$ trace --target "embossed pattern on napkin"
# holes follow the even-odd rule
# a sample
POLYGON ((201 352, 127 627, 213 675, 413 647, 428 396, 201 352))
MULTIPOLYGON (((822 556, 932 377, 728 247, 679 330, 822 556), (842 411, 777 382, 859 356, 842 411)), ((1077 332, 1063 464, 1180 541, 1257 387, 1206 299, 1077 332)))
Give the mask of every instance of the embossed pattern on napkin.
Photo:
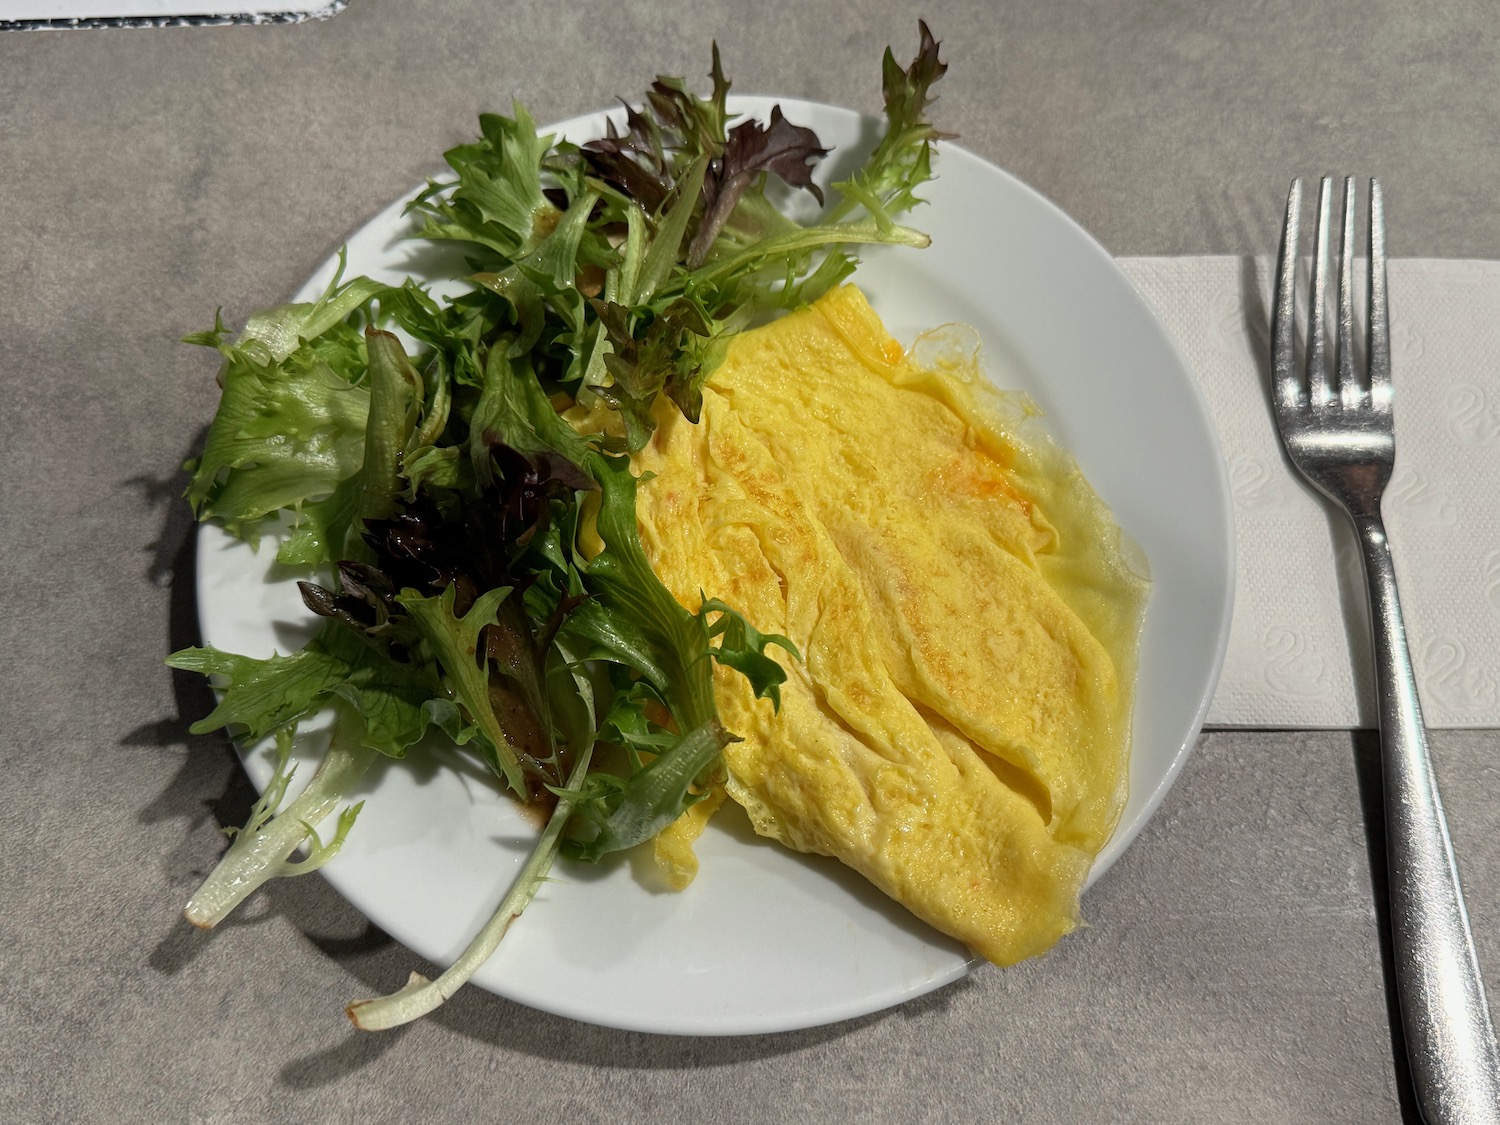
MULTIPOLYGON (((1210 725, 1276 727, 1375 726, 1365 594, 1359 551, 1346 519, 1315 495, 1284 457, 1269 409, 1267 365, 1272 262, 1262 258, 1121 258, 1121 266, 1162 318, 1204 390, 1226 459, 1238 536, 1236 603, 1224 671, 1207 719, 1210 725)), ((1431 727, 1500 727, 1500 261, 1393 260, 1388 266, 1398 462, 1383 504, 1425 717, 1431 727)))

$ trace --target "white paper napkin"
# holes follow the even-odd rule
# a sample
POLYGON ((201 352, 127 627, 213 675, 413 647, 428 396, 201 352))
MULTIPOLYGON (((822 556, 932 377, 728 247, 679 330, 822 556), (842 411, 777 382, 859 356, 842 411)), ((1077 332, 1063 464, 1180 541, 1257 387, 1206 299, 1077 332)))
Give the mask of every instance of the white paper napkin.
MULTIPOLYGON (((1164 321, 1201 384, 1217 427, 1229 475, 1238 535, 1236 602, 1225 668, 1207 720, 1211 725, 1261 727, 1374 727, 1368 617, 1359 551, 1347 519, 1313 493, 1284 457, 1269 410, 1267 369, 1272 263, 1265 258, 1121 258, 1120 264, 1164 321)), ((1397 460, 1383 504, 1425 717, 1431 727, 1500 727, 1500 261, 1394 260, 1388 268, 1397 460)))

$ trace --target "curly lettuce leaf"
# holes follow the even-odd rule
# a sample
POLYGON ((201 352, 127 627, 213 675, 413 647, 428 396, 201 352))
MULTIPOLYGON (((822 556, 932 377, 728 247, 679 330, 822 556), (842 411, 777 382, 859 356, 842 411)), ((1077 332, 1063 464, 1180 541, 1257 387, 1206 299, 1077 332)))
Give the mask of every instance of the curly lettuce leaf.
POLYGON ((277 361, 265 347, 255 342, 223 346, 222 398, 199 458, 193 463, 188 498, 199 518, 220 520, 235 535, 250 537, 266 517, 282 509, 295 510, 308 501, 327 496, 344 480, 356 475, 362 465, 370 397, 368 389, 354 384, 321 361, 298 363, 293 356, 277 361))
POLYGON ((786 671, 764 651, 771 645, 779 646, 795 660, 801 660, 800 654, 792 641, 781 634, 764 634, 755 629, 739 612, 719 599, 705 599, 700 610, 700 618, 716 614, 716 619, 708 629, 709 636, 720 640, 711 650, 714 660, 739 672, 749 681, 757 698, 769 698, 778 709, 780 705, 780 685, 786 681, 786 671))
POLYGON ((596 528, 605 548, 586 566, 585 583, 594 596, 577 608, 562 627, 562 634, 578 641, 585 656, 612 661, 637 677, 607 719, 631 750, 649 748, 654 756, 625 778, 602 772, 589 775, 581 789, 568 795, 576 802, 575 823, 564 846, 566 855, 589 861, 651 839, 697 799, 732 735, 720 724, 713 695, 712 658, 717 658, 749 675, 757 695, 775 699, 785 672, 763 652, 773 642, 794 650, 785 638, 760 634, 723 602, 709 602, 695 615, 680 605, 652 570, 639 539, 635 516, 636 480, 624 459, 591 454, 585 464, 602 490, 596 528), (655 722, 649 718, 653 702, 665 708, 669 722, 655 722), (710 644, 715 635, 725 638, 717 649, 710 644))
POLYGON ((883 60, 883 88, 886 129, 878 145, 865 164, 851 178, 833 185, 843 198, 822 221, 833 222, 863 206, 882 229, 894 224, 894 216, 924 202, 914 194, 919 185, 931 178, 931 155, 933 143, 953 135, 940 132, 927 120, 927 110, 932 101, 931 88, 948 70, 937 54, 939 47, 925 21, 919 21, 920 43, 918 54, 908 68, 901 68, 888 47, 883 60))
POLYGON ((314 564, 331 562, 350 523, 348 483, 365 465, 371 391, 366 382, 367 344, 359 325, 368 319, 371 304, 390 292, 389 287, 364 277, 343 282, 342 255, 339 270, 317 302, 283 305, 251 317, 234 343, 225 343, 227 332, 218 316, 213 330, 186 338, 189 342, 217 349, 223 357, 218 377, 223 394, 200 456, 188 465, 191 474, 187 496, 198 518, 219 520, 231 534, 255 542, 269 517, 283 510, 298 516, 310 505, 320 505, 311 517, 311 527, 281 560, 314 564))
POLYGON ((481 140, 449 150, 444 157, 457 176, 456 186, 433 184, 407 208, 426 217, 421 237, 438 240, 455 239, 478 243, 511 261, 529 252, 550 232, 558 211, 545 197, 542 182, 542 166, 553 138, 539 135, 535 121, 521 104, 514 102, 511 117, 495 114, 480 115, 481 140))
POLYGON ((509 734, 494 709, 489 689, 489 666, 484 654, 482 631, 496 622, 500 604, 512 592, 507 586, 484 592, 462 616, 455 612, 456 585, 449 584, 440 595, 425 598, 412 589, 404 591, 395 599, 407 610, 430 649, 429 657, 440 665, 452 694, 482 737, 476 742, 489 766, 517 793, 525 795, 526 787, 521 765, 509 734))
POLYGON ((213 677, 221 695, 215 710, 189 728, 196 734, 227 728, 247 742, 257 741, 318 712, 335 698, 346 700, 359 720, 358 742, 391 758, 400 758, 434 724, 453 734, 459 734, 449 702, 434 694, 433 685, 418 673, 390 662, 343 628, 328 624, 298 652, 259 659, 223 652, 211 647, 183 649, 169 656, 168 666, 213 677))

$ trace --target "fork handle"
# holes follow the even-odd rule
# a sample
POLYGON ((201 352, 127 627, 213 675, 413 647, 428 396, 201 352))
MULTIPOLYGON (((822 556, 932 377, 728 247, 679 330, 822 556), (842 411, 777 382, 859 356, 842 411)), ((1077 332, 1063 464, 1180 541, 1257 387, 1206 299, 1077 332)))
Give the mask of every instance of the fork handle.
POLYGON ((1372 611, 1382 763, 1392 938, 1397 986, 1408 1057, 1417 1102, 1427 1125, 1500 1123, 1500 1062, 1453 851, 1431 764, 1386 531, 1378 514, 1354 517, 1362 548, 1372 611))

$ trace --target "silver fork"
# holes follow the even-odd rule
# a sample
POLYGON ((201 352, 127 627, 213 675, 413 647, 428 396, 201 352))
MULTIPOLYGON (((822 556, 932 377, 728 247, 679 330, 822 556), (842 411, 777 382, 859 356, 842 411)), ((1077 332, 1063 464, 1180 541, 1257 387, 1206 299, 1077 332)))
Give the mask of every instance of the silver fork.
POLYGON ((1333 180, 1324 177, 1320 188, 1305 380, 1295 363, 1295 281, 1302 202, 1301 181, 1294 181, 1288 197, 1272 322, 1273 395, 1276 418, 1288 456, 1304 476, 1351 516, 1361 545, 1373 623, 1394 962, 1405 1040, 1417 1103, 1428 1124, 1500 1122, 1500 1063, 1449 834, 1431 766, 1380 502, 1394 464, 1394 453, 1383 204, 1379 182, 1371 179, 1368 254, 1367 379, 1356 374, 1354 353, 1353 272, 1356 189, 1353 177, 1345 179, 1334 360, 1330 373, 1326 307, 1333 180))

